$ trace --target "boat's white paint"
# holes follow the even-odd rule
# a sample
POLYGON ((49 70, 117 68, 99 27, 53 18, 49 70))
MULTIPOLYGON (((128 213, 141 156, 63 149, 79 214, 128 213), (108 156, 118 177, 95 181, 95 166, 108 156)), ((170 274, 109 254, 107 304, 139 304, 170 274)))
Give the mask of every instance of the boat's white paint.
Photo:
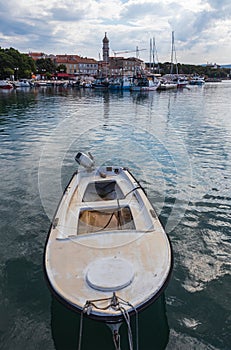
MULTIPOLYGON (((51 227, 45 250, 45 270, 50 285, 55 293, 65 302, 78 311, 82 311, 87 300, 103 299, 112 296, 113 290, 121 298, 127 301, 137 309, 141 308, 158 294, 165 284, 169 276, 172 263, 171 249, 168 238, 159 221, 151 205, 143 191, 130 173, 121 169, 118 173, 108 171, 104 168, 93 172, 81 171, 74 175, 64 194, 51 227), (116 180, 123 193, 128 195, 119 200, 119 207, 129 206, 131 210, 136 229, 127 229, 100 231, 94 233, 78 234, 78 222, 79 214, 85 209, 93 208, 94 210, 107 209, 118 209, 118 201, 116 200, 81 202, 89 181, 103 181, 102 172, 106 175, 106 180, 116 180)), ((109 308, 105 310, 100 310, 92 308, 91 314, 100 318, 107 316, 112 317, 118 315, 120 311, 109 308)), ((102 301, 98 305, 103 308, 106 302, 102 301)), ((130 306, 124 306, 130 312, 130 306)))
POLYGON ((105 257, 107 258, 102 258, 95 260, 88 266, 86 276, 86 280, 90 287, 94 288, 94 289, 106 292, 109 291, 113 292, 124 288, 128 286, 132 281, 134 277, 134 270, 130 262, 124 259, 119 258, 115 257, 105 257))

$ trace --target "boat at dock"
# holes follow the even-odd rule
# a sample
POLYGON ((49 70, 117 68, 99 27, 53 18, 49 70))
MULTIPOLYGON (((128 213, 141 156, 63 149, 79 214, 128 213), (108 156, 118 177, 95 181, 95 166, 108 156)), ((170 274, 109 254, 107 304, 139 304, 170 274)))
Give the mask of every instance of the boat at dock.
POLYGON ((113 91, 124 90, 130 90, 132 85, 131 81, 132 79, 130 77, 126 76, 118 76, 120 77, 112 78, 109 81, 109 90, 113 91))
POLYGON ((2 80, 0 80, 0 89, 5 90, 9 90, 13 89, 13 85, 8 81, 2 80))
POLYGON ((205 84, 205 80, 204 77, 197 75, 195 75, 189 80, 189 84, 192 85, 201 85, 205 84))
POLYGON ((46 242, 44 256, 44 268, 49 287, 56 298, 68 307, 84 316, 103 322, 110 326, 114 342, 118 339, 120 325, 128 320, 131 315, 137 314, 153 303, 163 292, 169 281, 172 269, 173 262, 171 245, 168 237, 159 220, 155 210, 148 199, 143 188, 128 169, 118 166, 107 166, 95 167, 93 156, 79 152, 75 158, 79 165, 79 169, 73 175, 64 193, 53 219, 46 242))
POLYGON ((108 90, 109 84, 109 82, 107 78, 98 78, 93 81, 91 86, 93 87, 91 88, 103 90, 108 90))
POLYGON ((163 91, 173 89, 177 89, 178 85, 176 84, 178 83, 171 80, 161 80, 157 90, 161 90, 163 91))
POLYGON ((29 88, 34 86, 34 84, 31 80, 27 79, 21 79, 17 81, 15 81, 12 83, 15 89, 16 88, 29 88))
POLYGON ((160 81, 155 77, 150 77, 143 75, 136 77, 133 78, 133 81, 130 88, 131 91, 153 91, 157 90, 160 85, 160 81))

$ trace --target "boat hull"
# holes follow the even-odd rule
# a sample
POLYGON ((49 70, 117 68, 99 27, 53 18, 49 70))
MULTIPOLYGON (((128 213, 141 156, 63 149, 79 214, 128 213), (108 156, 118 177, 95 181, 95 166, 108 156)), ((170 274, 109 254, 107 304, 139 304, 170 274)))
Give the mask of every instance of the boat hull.
POLYGON ((0 81, 0 89, 5 90, 9 90, 13 89, 13 86, 10 82, 6 81, 0 81))
POLYGON ((122 308, 131 315, 146 308, 158 298, 168 284, 172 269, 172 252, 170 242, 153 208, 140 185, 129 171, 120 168, 106 167, 91 174, 87 173, 83 176, 81 172, 74 174, 64 193, 53 220, 47 239, 44 255, 44 269, 48 284, 56 298, 74 311, 86 313, 89 318, 109 323, 115 323, 122 322, 124 318, 122 308), (117 197, 106 199, 101 195, 102 187, 106 183, 106 187, 114 186, 117 197), (99 195, 100 199, 95 198, 94 195, 99 195), (94 190, 94 186, 98 186, 97 191, 94 190), (121 222, 117 224, 120 217, 121 222), (115 187, 119 184, 120 188, 115 187))

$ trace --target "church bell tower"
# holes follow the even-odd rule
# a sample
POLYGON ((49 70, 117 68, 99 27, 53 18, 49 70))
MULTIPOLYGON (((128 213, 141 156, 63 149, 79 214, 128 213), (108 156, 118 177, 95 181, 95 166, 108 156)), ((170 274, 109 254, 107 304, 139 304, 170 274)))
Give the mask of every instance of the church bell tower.
POLYGON ((107 34, 105 31, 105 37, 103 39, 103 49, 102 47, 103 53, 103 61, 107 63, 109 62, 109 41, 106 34, 107 34))

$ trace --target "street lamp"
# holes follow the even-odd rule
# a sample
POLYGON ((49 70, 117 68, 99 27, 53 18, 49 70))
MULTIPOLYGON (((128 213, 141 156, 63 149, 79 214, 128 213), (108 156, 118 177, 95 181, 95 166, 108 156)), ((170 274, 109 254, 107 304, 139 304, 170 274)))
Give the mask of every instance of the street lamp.
POLYGON ((44 80, 45 79, 45 75, 46 69, 41 69, 42 73, 42 79, 44 80))
POLYGON ((18 72, 19 68, 17 67, 15 67, 14 70, 15 71, 14 78, 15 80, 15 76, 17 81, 18 79, 18 72))

